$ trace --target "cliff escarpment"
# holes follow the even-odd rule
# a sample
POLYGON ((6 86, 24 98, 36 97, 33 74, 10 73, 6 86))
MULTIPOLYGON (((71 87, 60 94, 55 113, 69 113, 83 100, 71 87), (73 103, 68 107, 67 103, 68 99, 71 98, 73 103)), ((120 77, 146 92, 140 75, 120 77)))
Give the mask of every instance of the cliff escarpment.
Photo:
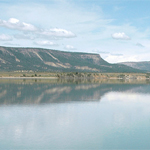
POLYGON ((31 71, 29 70, 36 71, 41 71, 62 72, 139 72, 139 70, 138 69, 134 69, 130 67, 120 64, 111 64, 102 59, 100 55, 98 54, 83 53, 77 52, 67 52, 48 49, 36 48, 24 48, 16 47, 18 48, 10 47, 0 47, 0 71, 13 71, 26 70, 31 71))

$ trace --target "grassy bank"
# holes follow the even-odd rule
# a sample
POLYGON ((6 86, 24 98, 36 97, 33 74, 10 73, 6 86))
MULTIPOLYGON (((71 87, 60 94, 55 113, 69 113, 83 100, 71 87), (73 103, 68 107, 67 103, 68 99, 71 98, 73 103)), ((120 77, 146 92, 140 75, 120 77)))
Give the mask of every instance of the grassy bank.
POLYGON ((83 79, 87 78, 91 79, 91 78, 99 80, 97 79, 130 79, 145 80, 149 80, 150 78, 150 73, 92 73, 88 72, 84 73, 78 72, 63 72, 59 73, 55 72, 0 72, 0 77, 3 78, 42 78, 50 78, 67 79, 83 79))

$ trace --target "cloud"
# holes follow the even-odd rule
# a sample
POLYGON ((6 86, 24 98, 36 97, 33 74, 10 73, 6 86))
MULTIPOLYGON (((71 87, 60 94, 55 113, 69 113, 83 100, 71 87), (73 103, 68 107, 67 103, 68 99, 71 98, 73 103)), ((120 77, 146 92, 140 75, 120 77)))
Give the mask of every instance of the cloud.
POLYGON ((50 41, 44 40, 46 41, 42 40, 44 41, 39 41, 33 42, 37 45, 46 46, 57 46, 59 45, 55 43, 50 41))
POLYGON ((0 18, 0 26, 5 27, 11 29, 19 30, 24 31, 37 31, 38 30, 35 26, 24 22, 20 22, 18 19, 14 18, 10 18, 8 21, 2 20, 0 18))
POLYGON ((27 39, 31 40, 35 39, 35 37, 27 34, 16 34, 15 33, 14 38, 19 39, 27 39))
POLYGON ((75 46, 70 45, 66 45, 64 48, 68 50, 75 50, 77 49, 73 47, 75 46))
POLYGON ((134 55, 130 56, 131 55, 116 55, 112 54, 114 55, 111 54, 109 55, 104 59, 110 63, 114 63, 123 62, 137 62, 139 60, 138 56, 134 55))
POLYGON ((92 52, 95 53, 99 53, 108 54, 109 52, 98 50, 100 49, 93 49, 92 52))
POLYGON ((0 41, 12 41, 13 40, 11 36, 3 34, 1 34, 0 37, 0 41))
POLYGON ((137 43, 136 46, 141 47, 146 47, 141 44, 141 43, 137 43))
POLYGON ((110 55, 115 56, 123 56, 123 54, 117 53, 119 54, 115 54, 111 53, 110 55))
POLYGON ((123 32, 121 33, 115 33, 111 35, 113 39, 122 40, 128 40, 132 39, 123 32))
MULTIPOLYGON (((3 20, 0 19, 0 26, 11 29, 22 31, 31 32, 35 35, 45 37, 63 38, 72 38, 77 36, 73 33, 73 32, 65 30, 66 29, 56 28, 52 28, 48 30, 40 28, 37 27, 33 25, 28 23, 22 22, 19 20, 15 18, 11 18, 7 21, 3 20)), ((18 38, 25 39, 29 38, 26 36, 20 35, 16 35, 13 37, 18 38)))
POLYGON ((37 33, 44 36, 52 37, 51 36, 53 37, 64 38, 71 38, 76 37, 76 35, 70 31, 68 31, 64 29, 57 28, 53 28, 53 29, 48 30, 44 30, 37 33))

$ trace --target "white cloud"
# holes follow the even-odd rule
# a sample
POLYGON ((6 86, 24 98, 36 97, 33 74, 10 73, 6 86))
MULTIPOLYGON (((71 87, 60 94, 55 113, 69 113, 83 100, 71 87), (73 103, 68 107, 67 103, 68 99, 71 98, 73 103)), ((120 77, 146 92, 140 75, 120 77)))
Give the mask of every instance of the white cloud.
POLYGON ((75 46, 70 45, 66 45, 64 48, 67 50, 75 50, 77 49, 73 47, 75 46))
POLYGON ((0 40, 3 41, 12 41, 13 40, 11 36, 3 34, 0 35, 0 40))
POLYGON ((46 41, 39 41, 33 42, 37 45, 46 46, 57 46, 59 45, 55 43, 50 41, 44 40, 46 41))
POLYGON ((2 20, 0 18, 0 26, 5 27, 11 29, 19 30, 26 31, 37 31, 38 30, 35 26, 24 22, 20 22, 18 19, 14 18, 10 18, 8 21, 2 20))
MULTIPOLYGON (((15 18, 11 18, 7 21, 3 20, 0 19, 0 26, 11 29, 23 31, 31 32, 35 35, 45 37, 49 37, 64 38, 72 38, 77 36, 73 33, 73 32, 65 30, 66 29, 56 28, 52 28, 48 30, 37 28, 37 27, 33 25, 28 23, 22 22, 19 20, 15 18)), ((15 35, 15 38, 21 37, 20 38, 26 39, 26 37, 21 35, 22 36, 15 35)))
POLYGON ((38 32, 38 34, 50 37, 53 36, 51 37, 65 38, 71 38, 76 37, 76 35, 70 31, 68 31, 64 29, 56 28, 52 28, 54 29, 46 30, 45 30, 38 32))
POLYGON ((112 34, 112 38, 114 39, 121 40, 128 40, 132 39, 123 32, 121 33, 116 33, 112 34))
POLYGON ((112 54, 114 55, 111 54, 109 55, 104 59, 110 63, 114 63, 123 62, 132 62, 130 61, 134 62, 137 62, 138 60, 138 56, 134 55, 133 56, 127 55, 116 55, 112 54))

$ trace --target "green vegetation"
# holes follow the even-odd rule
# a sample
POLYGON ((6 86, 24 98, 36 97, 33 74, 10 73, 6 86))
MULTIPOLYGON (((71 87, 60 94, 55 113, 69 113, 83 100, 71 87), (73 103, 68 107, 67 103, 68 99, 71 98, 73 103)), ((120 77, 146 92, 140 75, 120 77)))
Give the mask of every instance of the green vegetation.
POLYGON ((83 72, 60 72, 62 73, 54 72, 0 72, 0 77, 4 78, 5 77, 12 78, 10 77, 23 78, 48 78, 63 79, 61 80, 68 79, 94 79, 98 80, 105 79, 111 79, 130 80, 130 79, 135 80, 150 80, 150 73, 101 73, 83 72))

